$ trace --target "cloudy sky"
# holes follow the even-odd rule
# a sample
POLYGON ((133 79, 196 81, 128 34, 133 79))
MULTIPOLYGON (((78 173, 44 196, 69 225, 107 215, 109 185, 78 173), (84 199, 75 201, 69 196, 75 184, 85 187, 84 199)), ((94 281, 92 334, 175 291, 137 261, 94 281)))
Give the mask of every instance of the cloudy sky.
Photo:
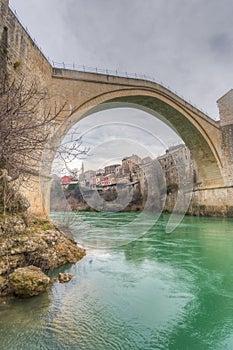
MULTIPOLYGON (((142 0, 10 0, 11 7, 16 10, 22 21, 50 59, 57 62, 75 63, 93 67, 116 69, 122 71, 145 73, 163 82, 205 111, 214 119, 218 119, 218 112, 216 100, 233 87, 233 2, 229 0, 142 0)), ((112 119, 118 121, 127 118, 128 122, 144 120, 151 130, 153 122, 150 117, 135 110, 121 110, 107 113, 112 113, 112 119)), ((161 124, 154 122, 155 133, 164 134, 165 143, 171 144, 177 142, 177 137, 164 127, 162 133, 161 124)), ((100 123, 105 120, 106 115, 98 114, 100 123)), ((107 133, 102 130, 98 130, 99 138, 107 133)), ((92 123, 89 119, 88 129, 92 123)), ((134 130, 137 136, 139 131, 134 130)))

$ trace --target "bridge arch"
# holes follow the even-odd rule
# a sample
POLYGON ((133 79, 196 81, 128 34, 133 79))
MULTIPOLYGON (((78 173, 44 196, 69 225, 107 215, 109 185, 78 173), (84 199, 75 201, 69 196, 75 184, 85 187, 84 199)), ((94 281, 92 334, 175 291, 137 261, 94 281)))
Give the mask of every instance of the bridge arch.
POLYGON ((169 126, 181 137, 189 149, 198 166, 203 187, 221 186, 223 182, 221 155, 219 147, 220 135, 219 127, 217 123, 200 112, 195 113, 189 104, 177 100, 176 96, 172 97, 170 91, 168 95, 149 88, 128 88, 116 89, 109 92, 105 92, 98 95, 87 100, 79 106, 74 107, 69 117, 62 122, 55 134, 54 138, 57 148, 63 137, 74 124, 85 117, 100 111, 120 107, 131 107, 145 111, 166 123, 169 126))

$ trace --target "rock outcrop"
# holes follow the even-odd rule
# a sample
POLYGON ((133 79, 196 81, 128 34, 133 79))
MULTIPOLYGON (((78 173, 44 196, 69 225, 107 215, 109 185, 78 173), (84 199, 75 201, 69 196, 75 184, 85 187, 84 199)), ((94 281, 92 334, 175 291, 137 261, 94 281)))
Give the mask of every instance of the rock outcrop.
POLYGON ((58 278, 59 282, 62 283, 66 283, 70 281, 74 276, 73 274, 67 273, 59 273, 58 278))
POLYGON ((70 263, 75 263, 85 255, 85 250, 77 245, 75 241, 57 229, 47 220, 42 220, 34 217, 25 219, 22 215, 14 215, 4 219, 0 219, 0 296, 4 296, 12 294, 20 295, 20 293, 16 292, 16 287, 13 288, 12 279, 12 273, 19 268, 25 268, 32 265, 40 269, 45 272, 52 270, 60 266, 70 263))
POLYGON ((40 268, 33 266, 27 266, 29 267, 19 268, 9 275, 9 284, 12 288, 15 295, 22 297, 29 297, 33 296, 38 295, 43 292, 47 289, 50 283, 50 278, 43 273, 40 268))
MULTIPOLYGON (((119 204, 115 204, 115 200, 117 199, 118 195, 116 186, 113 186, 107 189, 98 189, 98 196, 103 199, 104 203, 103 207, 99 208, 98 210, 103 211, 111 211, 115 212, 118 211, 131 212, 135 212, 142 211, 144 207, 144 202, 147 197, 143 198, 141 191, 140 184, 133 186, 132 197, 130 201, 125 208, 120 206, 119 210, 119 204)), ((87 204, 83 195, 85 192, 84 190, 82 193, 78 185, 76 188, 72 190, 67 189, 65 192, 65 195, 70 207, 73 211, 97 211, 97 208, 93 208, 88 203, 97 202, 91 199, 91 196, 96 196, 96 191, 88 193, 88 197, 89 201, 87 204)), ((120 189, 123 193, 124 188, 120 189)), ((125 195, 127 195, 127 190, 125 195)), ((54 196, 55 199, 55 193, 54 196)))

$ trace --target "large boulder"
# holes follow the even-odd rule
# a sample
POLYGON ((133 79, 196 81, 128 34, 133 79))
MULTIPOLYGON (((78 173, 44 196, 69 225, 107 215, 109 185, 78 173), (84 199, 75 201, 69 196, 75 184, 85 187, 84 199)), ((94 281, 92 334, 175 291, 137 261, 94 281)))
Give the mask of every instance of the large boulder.
POLYGON ((50 278, 44 274, 40 268, 31 265, 31 266, 16 269, 14 272, 9 275, 9 283, 13 290, 14 294, 21 297, 27 297, 34 296, 40 294, 46 290, 50 284, 50 278))

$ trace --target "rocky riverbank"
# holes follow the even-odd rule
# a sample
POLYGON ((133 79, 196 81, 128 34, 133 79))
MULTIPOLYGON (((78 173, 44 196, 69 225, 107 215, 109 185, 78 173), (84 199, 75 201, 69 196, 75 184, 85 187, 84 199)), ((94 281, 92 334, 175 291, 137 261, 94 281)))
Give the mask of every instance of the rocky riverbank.
POLYGON ((85 255, 85 250, 77 245, 74 240, 58 230, 51 222, 23 214, 15 214, 0 219, 0 297, 20 295, 18 296, 28 296, 38 294, 47 288, 50 284, 49 279, 40 273, 47 272, 65 264, 71 263, 75 263, 85 255))
MULTIPOLYGON (((141 193, 140 184, 136 184, 133 186, 132 197, 129 202, 125 207, 119 207, 119 202, 116 207, 115 201, 118 197, 118 194, 116 186, 109 187, 108 189, 101 189, 94 191, 88 191, 91 193, 86 193, 78 186, 73 190, 65 190, 64 194, 65 194, 66 199, 72 211, 114 211, 135 212, 142 211, 144 207, 145 197, 144 199, 141 193), (103 200, 103 204, 101 206, 101 200, 103 200), (97 205, 92 206, 93 203, 97 205)), ((52 206, 52 210, 56 211, 60 209, 56 207, 56 203, 60 203, 62 202, 57 200, 57 193, 53 193, 53 197, 54 209, 52 206)), ((128 192, 128 188, 121 188, 121 197, 123 198, 127 197, 128 192)))

